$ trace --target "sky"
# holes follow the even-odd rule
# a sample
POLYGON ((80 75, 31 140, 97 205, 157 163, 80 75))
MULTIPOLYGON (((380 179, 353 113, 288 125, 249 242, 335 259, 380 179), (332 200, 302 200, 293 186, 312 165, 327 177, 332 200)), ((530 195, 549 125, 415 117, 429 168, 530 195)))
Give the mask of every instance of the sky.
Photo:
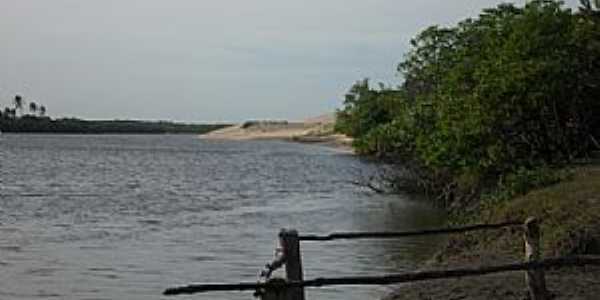
MULTIPOLYGON (((298 120, 331 112, 340 107, 345 93, 356 80, 368 77, 374 82, 398 85, 401 81, 396 72, 396 66, 408 50, 409 40, 429 25, 452 25, 464 18, 477 16, 482 8, 494 6, 504 1, 483 0, 218 0, 0 0, 0 107, 9 105, 15 94, 21 94, 25 100, 44 104, 52 117, 76 117, 92 119, 136 119, 193 122, 238 122, 250 119, 279 119, 298 120)), ((574 6, 577 0, 567 0, 567 4, 574 6)), ((522 4, 524 0, 512 2, 522 4)))

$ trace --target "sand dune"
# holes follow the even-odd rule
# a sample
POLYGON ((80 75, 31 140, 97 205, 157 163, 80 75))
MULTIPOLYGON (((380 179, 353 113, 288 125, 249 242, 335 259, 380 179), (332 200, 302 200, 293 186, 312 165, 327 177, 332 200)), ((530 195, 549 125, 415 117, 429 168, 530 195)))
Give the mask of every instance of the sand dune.
POLYGON ((251 121, 214 131, 208 133, 200 136, 202 139, 223 140, 269 140, 269 139, 294 141, 308 143, 323 143, 343 147, 348 147, 351 143, 351 139, 344 135, 334 133, 333 127, 334 127, 335 118, 333 114, 327 114, 296 122, 278 121, 251 121))

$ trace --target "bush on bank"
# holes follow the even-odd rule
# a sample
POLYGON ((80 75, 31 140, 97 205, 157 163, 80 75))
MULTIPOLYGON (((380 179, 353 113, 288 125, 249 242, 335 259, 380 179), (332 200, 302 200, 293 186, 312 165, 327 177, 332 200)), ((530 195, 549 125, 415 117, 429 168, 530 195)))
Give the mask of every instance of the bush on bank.
POLYGON ((336 129, 355 138, 354 147, 359 153, 378 156, 402 165, 418 186, 434 195, 445 205, 457 205, 482 194, 485 188, 505 187, 508 182, 520 193, 527 191, 529 183, 540 186, 554 181, 553 168, 586 156, 594 149, 600 130, 600 26, 600 13, 586 1, 582 1, 583 6, 576 12, 564 7, 560 1, 537 0, 520 7, 508 4, 484 10, 478 18, 464 20, 454 27, 445 28, 434 26, 426 29, 411 41, 412 48, 397 68, 405 80, 398 88, 370 87, 368 80, 359 81, 351 89, 337 115, 336 129))

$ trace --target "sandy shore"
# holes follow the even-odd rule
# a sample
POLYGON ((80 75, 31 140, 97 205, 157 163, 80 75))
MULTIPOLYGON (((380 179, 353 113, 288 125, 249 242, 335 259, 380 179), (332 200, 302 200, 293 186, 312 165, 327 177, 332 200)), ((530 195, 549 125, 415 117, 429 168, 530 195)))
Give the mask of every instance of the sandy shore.
POLYGON ((352 139, 344 135, 334 133, 333 129, 334 123, 334 119, 333 115, 325 115, 297 122, 277 121, 265 121, 247 122, 243 124, 238 124, 199 136, 203 139, 216 140, 281 140, 305 143, 316 143, 351 151, 351 145, 352 139))

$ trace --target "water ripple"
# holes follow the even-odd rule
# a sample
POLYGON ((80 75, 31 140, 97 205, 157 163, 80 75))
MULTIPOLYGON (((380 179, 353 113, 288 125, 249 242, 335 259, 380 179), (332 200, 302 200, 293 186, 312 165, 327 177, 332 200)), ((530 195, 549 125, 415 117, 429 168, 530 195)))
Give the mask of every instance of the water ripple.
MULTIPOLYGON (((2 163, 0 184, 0 299, 158 299, 163 287, 191 282, 255 281, 258 270, 272 259, 280 227, 292 227, 308 233, 327 233, 337 230, 386 230, 427 227, 441 220, 436 211, 420 203, 399 198, 369 194, 348 183, 370 174, 377 165, 323 147, 279 142, 224 142, 205 141, 186 135, 135 136, 131 135, 19 135, 3 134, 0 144, 2 163)), ((392 243, 336 243, 302 245, 307 276, 364 274, 372 271, 390 272, 413 267, 415 260, 427 254, 435 241, 406 239, 392 243)), ((366 287, 351 289, 316 289, 310 291, 310 298, 352 300, 378 297, 381 289, 366 287)), ((194 299, 248 299, 248 294, 200 295, 194 299)))

